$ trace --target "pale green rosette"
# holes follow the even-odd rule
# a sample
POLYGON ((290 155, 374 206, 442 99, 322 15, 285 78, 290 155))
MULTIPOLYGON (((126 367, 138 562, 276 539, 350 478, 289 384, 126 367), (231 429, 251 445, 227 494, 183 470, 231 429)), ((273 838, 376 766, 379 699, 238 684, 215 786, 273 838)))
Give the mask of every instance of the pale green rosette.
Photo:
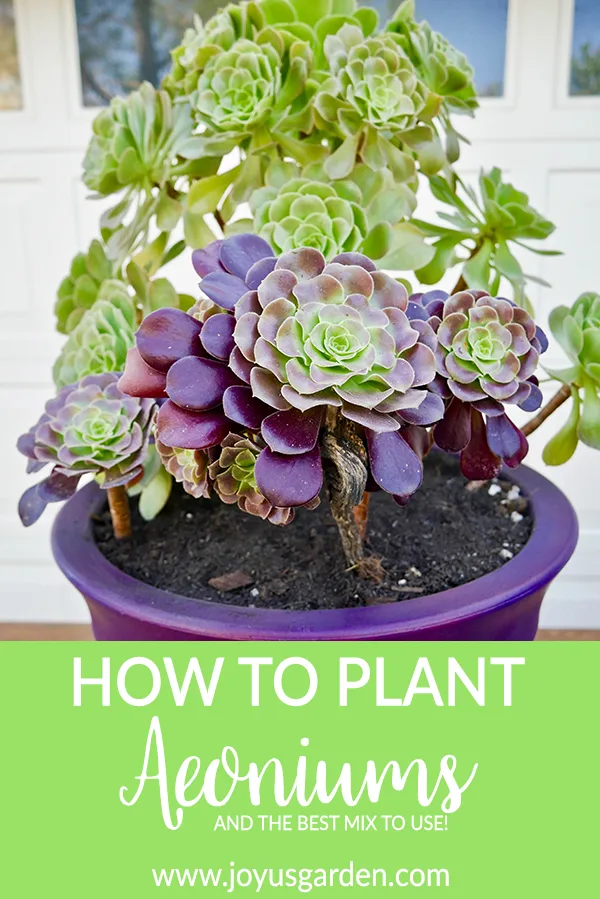
POLYGON ((77 254, 71 264, 70 273, 60 284, 54 309, 57 321, 56 326, 59 333, 68 334, 78 325, 86 311, 92 307, 99 298, 104 284, 110 281, 108 290, 119 289, 112 286, 117 273, 114 263, 108 258, 104 246, 97 240, 93 240, 87 252, 77 254))
POLYGON ((86 186, 101 195, 109 195, 127 188, 141 189, 164 185, 169 179, 172 163, 192 132, 193 124, 188 104, 182 103, 174 105, 166 91, 157 91, 150 83, 144 83, 127 97, 114 97, 107 108, 101 111, 93 123, 93 135, 84 160, 83 180, 86 186))
POLYGON ((339 253, 358 249, 366 236, 367 227, 365 215, 359 204, 362 198, 358 187, 339 189, 336 183, 326 183, 300 177, 290 180, 283 188, 266 187, 256 192, 251 200, 255 216, 254 223, 257 233, 267 241, 278 254, 305 246, 319 250, 328 260, 339 253))
POLYGON ((465 55, 447 41, 445 37, 432 29, 427 21, 417 22, 414 17, 415 7, 414 0, 406 0, 399 7, 395 15, 387 26, 387 31, 398 35, 401 48, 413 64, 420 78, 431 92, 438 95, 442 99, 447 112, 465 113, 472 115, 478 105, 474 81, 474 72, 465 55))
POLYGON ((567 369, 559 370, 546 369, 552 376, 571 388, 573 403, 569 418, 564 426, 545 448, 543 457, 547 464, 557 465, 567 461, 574 453, 579 441, 595 449, 600 449, 600 294, 590 292, 581 295, 571 307, 561 306, 554 309, 550 316, 550 326, 553 334, 567 355, 571 364, 567 369))
POLYGON ((420 123, 431 121, 440 105, 429 93, 419 78, 413 65, 403 52, 396 35, 383 34, 366 38, 359 27, 345 23, 338 32, 325 38, 324 46, 330 77, 325 77, 315 98, 318 126, 325 131, 332 131, 344 141, 325 164, 331 178, 346 178, 351 172, 358 157, 375 170, 388 166, 404 181, 407 166, 411 164, 402 151, 403 143, 412 142, 415 137, 424 144, 433 137, 433 129, 420 123))
POLYGON ((134 303, 123 284, 116 280, 103 285, 103 298, 99 299, 90 310, 85 313, 76 328, 72 331, 55 364, 53 372, 55 384, 59 388, 76 382, 89 375, 101 374, 107 372, 119 372, 124 369, 127 351, 135 345, 136 313, 134 303))

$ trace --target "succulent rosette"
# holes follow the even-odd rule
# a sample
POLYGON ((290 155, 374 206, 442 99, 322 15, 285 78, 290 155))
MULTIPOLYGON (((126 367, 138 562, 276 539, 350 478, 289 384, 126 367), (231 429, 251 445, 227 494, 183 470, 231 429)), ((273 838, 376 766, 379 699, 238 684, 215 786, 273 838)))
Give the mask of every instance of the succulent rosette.
POLYGON ((104 291, 110 299, 98 299, 90 310, 85 312, 81 320, 69 336, 54 367, 54 380, 58 388, 77 382, 87 375, 122 371, 125 364, 127 352, 135 343, 136 313, 135 306, 122 282, 114 281, 112 292, 104 291))
POLYGON ((403 0, 392 20, 386 25, 386 30, 399 35, 400 45, 417 70, 420 77, 429 89, 443 99, 449 111, 472 114, 478 105, 474 81, 474 71, 465 56, 448 42, 441 34, 433 30, 427 21, 417 22, 414 17, 415 7, 414 0, 403 0))
POLYGON ((309 131, 311 127, 311 113, 301 96, 304 92, 312 65, 312 52, 309 44, 275 28, 267 28, 258 33, 254 41, 243 36, 228 49, 216 48, 199 75, 196 89, 191 98, 193 110, 199 121, 206 125, 206 134, 194 139, 195 155, 202 152, 223 154, 239 145, 245 138, 267 133, 271 131, 309 131))
POLYGON ((259 435, 264 443, 253 470, 259 492, 278 509, 311 504, 319 494, 323 478, 319 437, 326 407, 333 408, 363 431, 370 453, 372 478, 379 486, 398 496, 410 495, 419 486, 422 475, 421 460, 402 431, 431 424, 440 418, 445 407, 441 398, 427 389, 435 374, 436 335, 426 321, 410 323, 407 316, 408 298, 404 287, 376 268, 372 261, 358 254, 343 254, 328 265, 320 252, 307 247, 276 258, 267 243, 256 235, 238 235, 193 254, 203 293, 224 311, 201 322, 176 309, 159 310, 146 318, 138 331, 136 348, 130 351, 121 389, 139 396, 169 397, 158 415, 158 439, 166 445, 192 449, 209 449, 240 429, 259 435))
POLYGON ((210 486, 208 474, 209 459, 207 453, 203 450, 184 449, 166 446, 157 439, 155 445, 162 463, 166 470, 177 482, 182 484, 184 491, 196 498, 208 498, 210 494, 210 486))
POLYGON ((65 387, 46 404, 45 411, 37 423, 18 440, 18 450, 28 458, 28 472, 37 472, 50 463, 53 471, 47 478, 24 493, 19 504, 19 511, 24 525, 33 524, 40 516, 48 503, 65 500, 74 493, 81 477, 92 473, 103 489, 125 485, 140 475, 147 451, 155 403, 149 399, 141 399, 124 395, 117 386, 118 373, 87 376, 76 384, 65 387))
MULTIPOLYGON (((432 118, 438 109, 411 62, 401 48, 396 34, 381 34, 365 38, 360 26, 345 23, 337 33, 325 37, 324 50, 331 76, 324 79, 314 100, 318 123, 324 131, 333 131, 344 141, 325 165, 333 178, 345 177, 352 171, 357 153, 367 165, 376 170, 388 164, 401 172, 410 164, 399 148, 403 136, 407 136, 419 124, 432 118)), ((420 136, 421 143, 434 136, 432 132, 420 136)))
POLYGON ((318 250, 328 259, 340 253, 357 250, 367 235, 366 217, 360 205, 361 192, 355 184, 353 192, 347 183, 338 189, 336 182, 326 183, 296 176, 280 188, 268 186, 260 189, 253 194, 251 205, 255 215, 254 224, 256 232, 267 241, 279 253, 303 247, 311 247, 318 250))
POLYGON ((309 246, 318 250, 329 260, 340 253, 359 251, 374 259, 383 257, 394 248, 396 237, 394 226, 413 212, 416 205, 414 170, 408 169, 406 182, 399 182, 388 167, 376 171, 361 163, 355 166, 350 177, 331 181, 322 163, 314 163, 303 167, 291 162, 278 161, 270 163, 265 172, 265 185, 251 194, 250 203, 254 215, 253 230, 266 240, 278 253, 309 246))
POLYGON ((98 240, 93 240, 86 253, 78 253, 72 261, 69 275, 60 284, 54 310, 57 321, 57 329, 60 333, 68 334, 78 325, 86 311, 92 307, 97 300, 103 297, 110 298, 111 294, 126 292, 123 283, 116 280, 116 272, 113 262, 109 259, 103 246, 98 240))
POLYGON ((571 387, 572 401, 571 413, 566 423, 544 449, 543 458, 549 464, 563 464, 573 455, 579 440, 592 448, 600 449, 600 294, 589 292, 581 295, 571 307, 559 306, 551 312, 549 322, 552 333, 568 357, 570 364, 566 369, 557 370, 546 368, 549 374, 564 384, 571 387))
POLYGON ((166 91, 157 91, 150 83, 144 82, 139 89, 124 97, 114 97, 108 107, 100 112, 93 124, 93 136, 85 156, 83 179, 87 187, 102 195, 109 195, 129 187, 162 186, 168 178, 172 163, 180 149, 191 134, 193 126, 189 105, 184 103, 173 104, 166 91))
POLYGON ((210 455, 213 460, 209 469, 211 481, 218 496, 226 504, 237 504, 242 511, 257 516, 274 524, 286 525, 294 518, 293 508, 275 508, 263 495, 258 488, 255 471, 257 461, 262 450, 254 440, 230 432, 219 446, 210 450, 210 455))
POLYGON ((231 4, 220 10, 204 24, 199 16, 194 17, 193 26, 186 30, 181 44, 171 52, 173 64, 171 70, 163 82, 163 86, 171 95, 188 97, 197 86, 199 74, 204 68, 208 60, 221 49, 229 50, 239 37, 250 38, 253 33, 252 16, 247 2, 231 4))
POLYGON ((461 465, 464 475, 473 478, 488 478, 498 473, 503 460, 510 467, 516 467, 526 455, 528 447, 525 437, 506 415, 505 404, 514 404, 526 411, 535 411, 541 405, 542 397, 535 374, 540 355, 547 347, 547 340, 527 311, 505 299, 492 297, 482 291, 463 291, 450 296, 439 290, 411 297, 408 313, 411 319, 427 320, 437 336, 436 365, 438 378, 433 387, 449 400, 444 418, 434 429, 435 440, 443 450, 461 453, 461 465))

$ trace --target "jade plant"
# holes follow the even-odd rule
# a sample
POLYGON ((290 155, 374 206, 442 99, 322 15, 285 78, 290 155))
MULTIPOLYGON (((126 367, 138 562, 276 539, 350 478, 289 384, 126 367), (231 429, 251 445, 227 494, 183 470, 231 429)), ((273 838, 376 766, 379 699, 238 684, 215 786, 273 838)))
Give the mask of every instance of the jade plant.
POLYGON ((497 168, 481 173, 475 190, 455 170, 463 140, 454 117, 474 115, 478 106, 471 68, 464 56, 416 15, 413 0, 405 0, 388 22, 379 22, 377 11, 349 0, 246 0, 224 7, 205 24, 197 17, 172 53, 172 67, 159 87, 147 85, 114 101, 98 115, 84 163, 83 181, 96 197, 112 198, 89 249, 75 257, 55 300, 57 328, 67 339, 53 370, 57 393, 36 425, 18 442, 32 472, 50 463, 51 475, 25 493, 19 509, 25 525, 37 520, 47 504, 71 497, 83 477, 92 477, 106 490, 117 537, 130 537, 129 498, 137 496, 143 518, 159 515, 175 482, 198 501, 214 498, 277 526, 291 525, 296 511, 328 500, 350 568, 361 576, 378 578, 382 567, 365 546, 369 496, 383 489, 402 507, 421 486, 424 459, 432 447, 459 455, 463 475, 482 482, 523 461, 528 451, 527 437, 568 399, 572 401, 570 418, 544 451, 550 465, 568 460, 579 441, 600 447, 600 296, 588 293, 550 315, 550 330, 569 357, 569 368, 558 371, 539 362, 549 343, 533 318, 526 285, 539 280, 523 269, 524 250, 551 256, 557 251, 539 247, 555 228, 497 168), (196 296, 179 293, 163 269, 185 252, 201 281, 196 296), (431 222, 419 216, 419 199, 426 188, 443 207, 431 222), (543 406, 543 381, 560 383, 557 394, 543 406), (437 287, 442 278, 456 285, 448 292, 437 287))

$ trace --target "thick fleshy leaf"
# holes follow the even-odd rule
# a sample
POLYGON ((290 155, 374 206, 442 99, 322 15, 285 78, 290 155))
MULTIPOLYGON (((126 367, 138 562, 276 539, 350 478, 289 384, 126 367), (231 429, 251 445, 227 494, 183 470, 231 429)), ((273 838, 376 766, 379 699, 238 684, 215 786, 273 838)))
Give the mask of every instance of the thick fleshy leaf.
POLYGON ((231 430, 232 425, 221 411, 216 409, 206 412, 190 412, 182 409, 169 399, 160 409, 157 420, 157 431, 158 437, 166 446, 184 449, 206 449, 219 444, 231 430))
POLYGON ((462 402, 458 398, 453 398, 447 408, 443 420, 436 425, 434 432, 435 443, 446 452, 454 453, 462 451, 468 445, 471 438, 471 410, 469 405, 462 402))
POLYGON ((403 420, 412 425, 427 426, 439 421, 443 418, 445 410, 445 404, 441 397, 433 393, 427 391, 424 399, 417 408, 405 408, 398 413, 403 420))
POLYGON ((323 476, 320 449, 317 445, 310 452, 300 455, 285 455, 273 452, 270 448, 265 448, 258 457, 255 468, 255 477, 259 490, 271 504, 277 507, 295 507, 305 505, 319 495, 323 481, 323 476))
POLYGON ((595 384, 593 380, 586 376, 583 383, 584 391, 584 395, 583 404, 579 426, 579 437, 582 442, 595 449, 600 449, 600 398, 595 384))
POLYGON ((199 338, 202 327, 201 323, 181 310, 173 308, 165 308, 154 311, 144 319, 136 335, 137 348, 144 361, 153 368, 161 372, 166 372, 174 362, 186 356, 203 354, 199 338))
POLYGON ((229 386, 223 396, 223 410, 226 416, 233 421, 253 431, 259 430, 264 418, 272 412, 271 408, 252 395, 252 391, 249 386, 237 385, 229 386))
POLYGON ((204 324, 200 336, 201 342, 207 352, 218 359, 223 360, 227 360, 235 346, 233 335, 236 323, 234 317, 226 313, 219 313, 210 316, 204 324))
POLYGON ((261 431, 262 437, 268 445, 274 452, 289 455, 303 454, 311 450, 316 446, 323 417, 323 407, 318 407, 313 410, 302 412, 295 409, 275 412, 263 420, 261 431))
POLYGON ((319 250, 308 247, 303 247, 285 253, 280 256, 277 262, 275 271, 283 270, 291 272, 295 275, 298 281, 302 281, 316 277, 324 270, 326 263, 325 257, 319 250))
POLYGON ((248 271, 254 264, 267 257, 273 257, 273 250, 266 241, 254 234, 246 233, 232 236, 223 241, 220 252, 220 259, 227 271, 236 276, 245 282, 248 271))
POLYGON ((447 383, 453 395, 462 401, 467 403, 485 399, 487 394, 476 384, 462 384, 450 379, 447 383))
MULTIPOLYGON (((543 400, 542 390, 535 384, 529 382, 531 388, 527 397, 518 404, 521 409, 526 412, 535 412, 541 407, 543 400)), ((511 402, 514 402, 514 398, 511 398, 511 402)))
POLYGON ((410 496, 419 488, 422 482, 423 474, 422 462, 414 451, 404 439, 399 431, 376 434, 371 431, 367 431, 370 469, 373 477, 377 484, 384 490, 394 495, 405 496, 410 496))
POLYGON ((325 389, 309 396, 301 394, 289 385, 286 384, 281 387, 281 395, 288 404, 299 411, 307 411, 317 406, 330 405, 336 407, 340 407, 342 403, 341 399, 334 393, 332 389, 325 389))
POLYGON ((253 395, 275 409, 284 410, 289 408, 290 404, 282 395, 282 390, 281 383, 272 372, 255 367, 251 370, 250 379, 253 395))
POLYGON ((65 501, 71 497, 77 490, 81 475, 70 476, 54 470, 49 477, 25 491, 21 497, 18 506, 18 514, 24 526, 28 527, 35 523, 41 516, 49 503, 65 501))
POLYGON ((402 429, 402 436, 422 461, 429 452, 433 443, 433 439, 431 433, 424 427, 410 425, 402 429))
POLYGON ((250 361, 246 359, 237 346, 235 347, 232 352, 229 359, 229 366, 234 373, 239 379, 247 384, 250 384, 250 377, 253 365, 250 361))
POLYGON ((486 429, 488 446, 494 454, 501 457, 511 467, 515 467, 526 455, 528 448, 527 442, 522 433, 513 423, 505 413, 488 419, 486 429))
POLYGON ((480 413, 475 410, 471 410, 471 438, 468 445, 462 452, 460 458, 461 471, 465 477, 471 480, 487 480, 495 477, 500 473, 502 466, 502 460, 491 451, 487 442, 485 423, 480 413))
POLYGON ((539 342, 540 346, 539 353, 544 353, 547 351, 549 344, 547 336, 541 327, 537 326, 535 335, 539 342))
POLYGON ((48 477, 37 485, 39 497, 47 503, 62 502, 69 499, 76 491, 82 475, 65 474, 55 469, 48 477))
POLYGON ((360 266, 370 272, 376 271, 377 267, 375 263, 367 256, 363 254, 355 252, 349 252, 340 254, 333 258, 332 263, 339 263, 343 265, 351 265, 360 266))
POLYGON ((36 459, 35 450, 35 427, 20 436, 17 441, 17 450, 29 459, 34 460, 36 459))
POLYGON ((223 240, 216 240, 203 248, 194 250, 192 254, 192 263, 195 270, 199 276, 203 278, 211 272, 223 269, 220 260, 220 252, 223 240))
POLYGON ((276 256, 269 256, 259 260, 252 265, 248 271, 245 280, 249 290, 255 291, 266 277, 274 270, 277 260, 276 256))
POLYGON ((24 492, 20 498, 18 505, 18 512, 21 522, 25 527, 29 527, 37 522, 45 510, 47 502, 40 497, 38 490, 38 485, 33 485, 24 492))
POLYGON ((181 408, 193 411, 202 411, 213 408, 221 403, 225 390, 235 382, 235 377, 227 366, 215 360, 189 356, 175 363, 168 372, 166 390, 169 398, 181 408))
POLYGON ((367 409, 347 403, 343 403, 342 408, 342 413, 346 418, 359 424, 368 429, 378 433, 399 430, 401 424, 392 415, 373 410, 367 409))
POLYGON ((574 454, 579 441, 578 432, 580 417, 580 399, 578 389, 572 388, 572 396, 573 402, 568 420, 555 436, 550 440, 543 450, 542 459, 547 465, 560 465, 566 463, 574 454))
POLYGON ((251 312, 247 312, 238 319, 234 331, 234 340, 237 346, 248 361, 255 362, 255 347, 259 336, 258 327, 259 317, 257 313, 251 312))
POLYGON ((166 397, 166 376, 164 372, 158 371, 147 364, 136 347, 128 351, 126 360, 125 369, 118 382, 117 386, 122 393, 132 396, 141 398, 145 397, 158 399, 166 397))
POLYGON ((233 310, 237 302, 244 294, 248 292, 248 288, 245 282, 239 278, 225 271, 213 271, 206 276, 200 283, 201 289, 205 295, 217 305, 224 309, 233 310))
POLYGON ((417 321, 419 320, 427 322, 430 316, 428 312, 421 304, 411 300, 408 304, 406 314, 410 321, 417 321))

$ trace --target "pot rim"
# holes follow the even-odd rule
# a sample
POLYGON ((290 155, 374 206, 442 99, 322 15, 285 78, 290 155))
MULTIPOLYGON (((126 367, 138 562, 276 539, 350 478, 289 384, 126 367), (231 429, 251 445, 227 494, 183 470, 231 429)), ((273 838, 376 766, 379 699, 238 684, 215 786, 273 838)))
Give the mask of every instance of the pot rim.
POLYGON ((80 489, 59 511, 52 528, 52 551, 59 568, 84 597, 102 605, 121 615, 175 631, 196 635, 197 639, 262 640, 347 640, 351 634, 370 640, 385 639, 391 635, 410 635, 427 628, 456 623, 517 602, 549 584, 569 560, 577 544, 578 522, 572 505, 559 488, 539 473, 522 465, 517 471, 504 471, 503 476, 518 485, 529 500, 533 521, 532 535, 521 551, 497 570, 458 587, 394 603, 364 607, 301 611, 245 607, 189 598, 154 587, 125 574, 102 555, 93 538, 91 516, 99 512, 105 502, 104 492, 93 482, 80 489))

